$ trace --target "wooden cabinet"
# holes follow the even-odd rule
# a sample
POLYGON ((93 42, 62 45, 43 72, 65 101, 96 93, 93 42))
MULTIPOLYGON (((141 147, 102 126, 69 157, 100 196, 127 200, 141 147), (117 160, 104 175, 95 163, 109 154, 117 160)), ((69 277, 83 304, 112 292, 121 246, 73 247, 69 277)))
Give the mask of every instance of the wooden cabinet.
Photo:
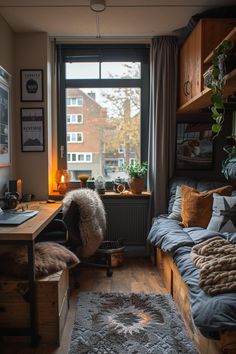
MULTIPOLYGON (((204 91, 203 78, 203 74, 209 66, 209 62, 205 60, 216 46, 223 40, 236 25, 236 21, 232 19, 203 19, 202 18, 182 46, 180 50, 179 65, 179 113, 198 111, 191 108, 192 103, 197 99, 202 96, 202 92, 204 91)), ((210 104, 210 94, 207 99, 202 101, 202 108, 210 104)))

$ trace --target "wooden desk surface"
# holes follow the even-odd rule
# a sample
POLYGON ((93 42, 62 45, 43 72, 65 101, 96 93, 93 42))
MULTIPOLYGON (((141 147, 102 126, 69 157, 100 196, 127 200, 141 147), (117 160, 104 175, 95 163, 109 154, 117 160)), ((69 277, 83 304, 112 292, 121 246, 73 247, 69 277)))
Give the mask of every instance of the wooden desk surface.
POLYGON ((40 201, 36 202, 24 203, 28 205, 28 209, 37 210, 40 212, 37 215, 26 221, 20 225, 16 226, 0 226, 0 241, 3 240, 22 240, 22 241, 35 239, 37 236, 49 223, 57 214, 61 208, 61 203, 56 203, 50 204, 44 201, 40 201))

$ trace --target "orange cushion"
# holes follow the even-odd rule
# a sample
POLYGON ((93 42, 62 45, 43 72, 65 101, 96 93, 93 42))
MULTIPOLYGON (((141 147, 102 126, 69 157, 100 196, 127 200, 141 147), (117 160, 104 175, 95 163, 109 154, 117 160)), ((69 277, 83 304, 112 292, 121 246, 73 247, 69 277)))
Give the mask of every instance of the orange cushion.
POLYGON ((185 185, 182 185, 181 189, 182 193, 182 203, 181 207, 182 227, 188 227, 197 226, 205 228, 207 227, 209 222, 212 215, 213 193, 217 193, 220 195, 227 196, 231 195, 232 190, 232 186, 226 186, 216 189, 205 192, 200 192, 195 189, 185 185))

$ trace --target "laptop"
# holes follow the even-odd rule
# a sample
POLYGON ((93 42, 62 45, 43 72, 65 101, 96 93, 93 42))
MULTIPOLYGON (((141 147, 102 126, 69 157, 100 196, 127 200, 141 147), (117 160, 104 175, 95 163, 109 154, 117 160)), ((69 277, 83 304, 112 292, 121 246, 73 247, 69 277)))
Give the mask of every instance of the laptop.
POLYGON ((12 226, 16 226, 21 224, 38 214, 38 211, 32 210, 27 210, 25 211, 8 211, 0 212, 0 225, 1 225, 8 226, 6 225, 12 226))

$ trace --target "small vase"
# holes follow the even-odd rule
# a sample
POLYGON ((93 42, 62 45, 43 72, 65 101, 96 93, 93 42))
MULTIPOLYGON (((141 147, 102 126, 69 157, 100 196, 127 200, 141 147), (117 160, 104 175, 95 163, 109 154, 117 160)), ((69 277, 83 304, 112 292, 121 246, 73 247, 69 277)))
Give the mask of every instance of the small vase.
POLYGON ((131 178, 129 181, 129 185, 130 189, 133 194, 141 194, 144 190, 144 178, 131 178))

